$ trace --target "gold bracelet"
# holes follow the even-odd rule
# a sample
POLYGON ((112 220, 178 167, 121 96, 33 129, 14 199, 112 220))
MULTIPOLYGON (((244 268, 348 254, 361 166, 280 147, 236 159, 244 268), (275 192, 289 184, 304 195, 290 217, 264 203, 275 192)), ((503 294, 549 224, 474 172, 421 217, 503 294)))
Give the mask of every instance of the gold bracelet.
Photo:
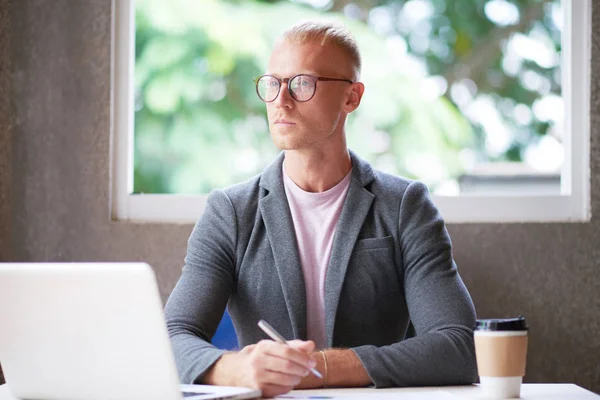
POLYGON ((324 363, 324 377, 323 388, 325 388, 327 384, 328 372, 328 368, 327 359, 324 351, 322 350, 318 351, 322 354, 324 363))

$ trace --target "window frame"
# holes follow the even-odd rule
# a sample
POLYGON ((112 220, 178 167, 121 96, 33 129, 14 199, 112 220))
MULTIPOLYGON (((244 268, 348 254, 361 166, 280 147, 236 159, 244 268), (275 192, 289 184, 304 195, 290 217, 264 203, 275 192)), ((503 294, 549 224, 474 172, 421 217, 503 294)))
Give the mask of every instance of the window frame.
MULTIPOLYGON (((591 63, 591 0, 563 0, 564 22, 562 37, 562 94, 565 106, 564 133, 565 156, 561 174, 561 195, 529 195, 489 196, 483 195, 431 196, 447 223, 570 222, 585 222, 591 219, 590 190, 590 85, 591 63)), ((112 0, 113 13, 111 51, 112 58, 111 69, 111 169, 110 173, 111 191, 111 219, 119 221, 178 223, 195 223, 204 211, 208 195, 148 194, 133 194, 134 118, 134 92, 135 0, 112 0)))

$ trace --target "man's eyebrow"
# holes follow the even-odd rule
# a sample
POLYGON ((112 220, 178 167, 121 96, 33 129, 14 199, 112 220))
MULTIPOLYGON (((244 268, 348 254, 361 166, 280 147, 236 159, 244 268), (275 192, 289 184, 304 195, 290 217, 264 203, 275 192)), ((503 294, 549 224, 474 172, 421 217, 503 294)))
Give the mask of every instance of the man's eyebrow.
POLYGON ((274 76, 280 78, 290 78, 294 76, 302 74, 307 75, 319 76, 322 75, 312 70, 303 70, 305 71, 294 72, 293 74, 286 76, 281 75, 283 74, 278 74, 274 72, 265 72, 265 75, 269 75, 274 76))

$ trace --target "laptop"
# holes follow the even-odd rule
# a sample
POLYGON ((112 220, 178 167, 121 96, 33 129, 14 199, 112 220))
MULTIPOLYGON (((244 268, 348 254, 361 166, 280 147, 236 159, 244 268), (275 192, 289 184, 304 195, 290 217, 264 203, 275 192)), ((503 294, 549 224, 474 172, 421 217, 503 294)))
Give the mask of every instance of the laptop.
POLYGON ((21 399, 58 400, 155 400, 248 399, 260 397, 261 392, 250 388, 201 385, 180 385, 173 354, 165 323, 163 309, 153 269, 144 263, 0 263, 0 361, 8 387, 14 396, 21 399))

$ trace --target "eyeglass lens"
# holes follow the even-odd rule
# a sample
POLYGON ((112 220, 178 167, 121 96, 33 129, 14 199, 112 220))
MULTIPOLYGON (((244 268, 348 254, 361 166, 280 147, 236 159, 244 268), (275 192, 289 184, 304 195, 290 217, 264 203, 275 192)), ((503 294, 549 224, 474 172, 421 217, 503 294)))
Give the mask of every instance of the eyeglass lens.
MULTIPOLYGON (((293 98, 298 101, 307 101, 311 99, 315 93, 316 83, 312 77, 305 75, 297 75, 288 82, 288 90, 293 98)), ((281 84, 279 80, 273 76, 265 75, 260 78, 257 83, 257 92, 259 96, 263 101, 268 102, 274 101, 277 97, 279 93, 281 84)))

